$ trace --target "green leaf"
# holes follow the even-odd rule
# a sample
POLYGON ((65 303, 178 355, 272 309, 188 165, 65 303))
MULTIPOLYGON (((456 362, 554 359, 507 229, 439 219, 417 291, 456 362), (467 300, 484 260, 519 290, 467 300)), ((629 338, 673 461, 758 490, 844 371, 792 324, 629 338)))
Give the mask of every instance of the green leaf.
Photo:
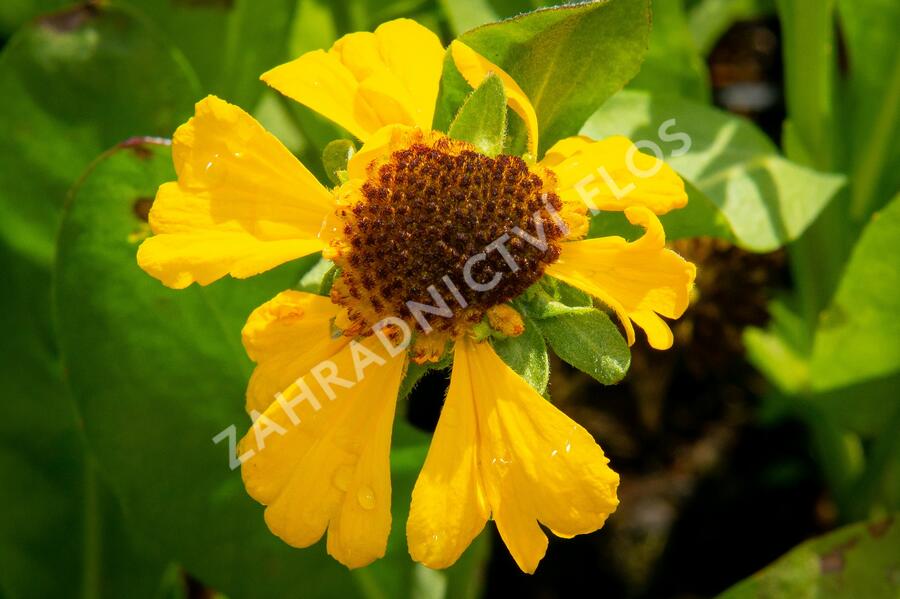
POLYGON ((619 94, 598 111, 583 128, 582 133, 596 139, 622 134, 636 141, 645 140, 656 144, 669 164, 693 185, 688 187, 693 205, 687 214, 671 213, 661 218, 671 238, 704 234, 733 239, 743 248, 758 252, 771 251, 800 236, 844 185, 846 179, 841 175, 821 173, 795 164, 781 157, 772 143, 748 121, 690 101, 672 98, 654 98, 643 92, 626 91, 619 94))
POLYGON ((533 320, 524 315, 525 331, 519 336, 493 340, 493 347, 502 360, 519 374, 536 390, 541 394, 545 393, 549 380, 549 363, 546 346, 540 330, 533 320))
POLYGON ((748 359, 766 378, 770 382, 782 392, 790 394, 798 394, 806 391, 809 381, 809 366, 807 358, 781 336, 774 331, 753 327, 749 327, 744 331, 743 340, 748 355, 748 359))
POLYGON ((80 596, 91 597, 152 596, 159 587, 165 564, 142 545, 137 545, 110 488, 97 473, 83 442, 82 427, 62 380, 50 315, 50 270, 60 211, 67 191, 93 156, 118 142, 138 134, 168 135, 186 115, 197 92, 195 79, 178 54, 171 51, 143 22, 118 8, 81 6, 40 18, 23 28, 0 54, 0 83, 4 91, 4 108, 0 120, 0 256, 0 264, 10 286, 0 299, 5 340, 1 368, 6 393, 2 411, 4 447, 0 451, 0 476, 4 481, 0 507, 10 517, 0 528, 0 590, 8 597, 80 596))
POLYGON ((515 305, 519 308, 528 316, 535 319, 543 319, 564 314, 577 313, 582 313, 591 309, 593 304, 592 298, 583 292, 551 277, 543 277, 537 284, 533 285, 521 296, 515 301, 515 305))
POLYGON ((809 393, 809 359, 806 339, 808 338, 807 325, 796 309, 780 298, 769 302, 768 308, 770 320, 766 329, 751 327, 744 330, 743 339, 748 359, 781 393, 791 396, 809 393))
POLYGON ((197 0, 178 2, 167 0, 121 0, 140 10, 149 17, 182 52, 199 77, 203 92, 217 95, 248 110, 252 109, 266 87, 259 79, 261 74, 287 60, 290 28, 296 0, 197 0))
POLYGON ((495 74, 489 73, 476 90, 472 92, 460 109, 450 126, 448 134, 451 138, 471 143, 482 152, 490 156, 495 156, 503 150, 505 140, 507 111, 506 104, 507 100, 502 80, 495 74))
POLYGON ((21 30, 3 50, 0 60, 0 87, 3 91, 3 110, 0 114, 0 209, 0 236, 19 252, 46 266, 51 262, 59 214, 66 192, 94 157, 119 142, 137 135, 168 136, 190 115, 192 101, 200 95, 195 79, 179 54, 168 47, 142 21, 117 8, 94 4, 77 7, 38 19, 21 30))
POLYGON ((9 598, 74 597, 115 598, 125 596, 152 596, 163 576, 164 561, 145 554, 144 548, 136 543, 125 523, 121 509, 107 485, 100 480, 85 448, 76 411, 63 383, 50 316, 50 273, 46 268, 17 255, 0 242, 0 265, 7 285, 0 297, 0 321, 5 341, 0 347, 0 378, 5 388, 0 408, 0 480, 0 508, 5 516, 0 521, 0 593, 9 598))
POLYGON ((842 387, 900 372, 900 321, 897 316, 900 312, 900 273, 897 268, 897 257, 900 253, 900 196, 897 196, 884 210, 874 216, 872 221, 866 228, 856 246, 831 304, 821 316, 815 337, 811 368, 811 383, 815 389, 824 390, 842 387))
POLYGON ((650 25, 649 0, 606 0, 544 9, 474 29, 461 36, 460 40, 505 70, 518 84, 526 94, 535 108, 539 122, 541 152, 563 137, 576 134, 586 120, 603 102, 626 84, 637 72, 647 48, 650 25))
POLYGON ((807 597, 820 599, 861 597, 872 598, 897 597, 898 583, 896 578, 897 556, 900 552, 900 526, 893 515, 866 523, 858 523, 803 543, 761 571, 720 595, 718 599, 784 598, 807 597))
POLYGON ((855 432, 866 438, 885 437, 894 437, 896 430, 891 429, 891 416, 900 412, 900 395, 896 392, 900 385, 900 372, 880 378, 871 379, 852 385, 810 394, 810 402, 815 405, 834 422, 839 424, 841 428, 855 432))
POLYGON ((849 67, 845 85, 848 146, 847 152, 851 165, 851 205, 856 217, 862 219, 888 202, 900 187, 900 145, 895 141, 900 135, 900 62, 896 58, 900 53, 900 3, 890 0, 838 0, 837 4, 847 48, 849 67))
POLYGON ((242 408, 244 391, 251 366, 240 344, 240 329, 251 310, 301 278, 291 264, 248 280, 223 280, 212 285, 177 291, 167 289, 137 268, 135 234, 147 229, 132 207, 137 199, 151 197, 159 184, 174 177, 169 148, 146 143, 138 148, 114 150, 94 165, 74 192, 60 231, 55 294, 60 343, 72 391, 84 420, 84 430, 100 467, 122 499, 135 532, 181 561, 189 571, 207 584, 231 596, 276 597, 301 587, 312 595, 360 596, 354 579, 319 546, 301 552, 290 548, 267 531, 260 507, 244 491, 239 472, 229 470, 227 446, 211 442, 219 432, 234 424, 240 436, 250 423, 242 408))
POLYGON ((632 89, 641 89, 657 94, 679 96, 705 102, 709 99, 710 94, 708 76, 705 61, 701 58, 689 28, 683 0, 652 0, 652 28, 650 36, 649 50, 638 74, 627 86, 632 89))
POLYGON ((582 311, 559 315, 537 321, 540 329, 553 351, 564 361, 576 368, 590 375, 598 381, 607 385, 619 382, 625 375, 630 365, 630 349, 616 326, 605 313, 595 309, 585 309, 582 311))

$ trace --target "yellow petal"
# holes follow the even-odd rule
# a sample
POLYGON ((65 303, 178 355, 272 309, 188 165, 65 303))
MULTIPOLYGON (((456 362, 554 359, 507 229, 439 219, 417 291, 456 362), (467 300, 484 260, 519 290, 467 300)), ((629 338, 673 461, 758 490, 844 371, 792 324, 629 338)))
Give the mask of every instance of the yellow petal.
POLYGON ((503 82, 508 101, 508 106, 522 118, 526 126, 528 137, 528 152, 537 157, 538 145, 538 122, 535 110, 527 96, 510 75, 465 44, 457 40, 451 43, 450 48, 455 65, 471 87, 477 88, 489 73, 495 73, 503 82))
POLYGON ((228 274, 242 279, 321 249, 323 243, 317 239, 324 217, 333 210, 331 195, 291 153, 246 112, 213 96, 196 103, 195 115, 175 132, 172 151, 178 181, 163 184, 159 189, 148 218, 155 236, 144 241, 138 252, 138 263, 144 270, 170 287, 183 288, 195 282, 205 285, 228 274))
POLYGON ((297 378, 309 372, 311 368, 324 360, 330 359, 349 343, 349 339, 341 334, 336 339, 332 333, 332 322, 342 310, 327 297, 291 290, 279 293, 276 297, 257 308, 249 317, 242 331, 243 344, 250 358, 257 363, 249 382, 246 397, 246 408, 249 414, 253 409, 261 413, 274 401, 276 393, 284 390, 297 378))
POLYGON ((631 206, 643 206, 660 215, 686 205, 687 199, 684 183, 671 167, 657 158, 644 153, 627 138, 616 136, 588 144, 587 138, 578 137, 561 140, 550 149, 542 163, 553 170, 558 177, 559 193, 565 202, 580 202, 593 210, 619 211, 631 206))
POLYGON ((566 159, 576 153, 581 151, 595 142, 590 137, 578 135, 562 139, 556 142, 545 154, 539 163, 548 168, 553 168, 566 159))
POLYGON ((408 146, 414 138, 422 137, 427 134, 417 129, 402 125, 391 125, 381 128, 370 136, 359 150, 351 156, 348 165, 348 174, 350 179, 365 180, 368 176, 368 168, 371 163, 382 159, 397 149, 408 146))
POLYGON ((423 467, 415 484, 407 527, 407 544, 412 558, 431 568, 444 568, 453 564, 483 528, 490 514, 481 479, 478 457, 478 427, 473 390, 467 375, 466 365, 462 364, 453 369, 449 391, 423 467))
POLYGON ((547 540, 537 523, 542 524, 564 536, 590 533, 599 529, 617 506, 618 475, 608 467, 608 461, 589 433, 546 400, 503 362, 488 343, 477 343, 468 339, 457 344, 454 367, 463 369, 459 377, 471 390, 478 414, 479 456, 482 478, 498 530, 521 570, 532 573, 546 550, 547 540))
POLYGON ((686 309, 696 272, 695 266, 666 248, 663 228, 657 217, 647 208, 636 206, 625 210, 626 217, 634 224, 643 226, 646 230, 643 236, 634 242, 627 242, 619 237, 608 237, 563 243, 560 259, 546 269, 547 274, 579 288, 601 300, 616 312, 626 330, 629 344, 634 343, 633 321, 645 330, 651 346, 657 349, 666 349, 672 346, 672 335, 668 326, 658 315, 678 319, 686 309))
POLYGON ((409 19, 398 19, 382 24, 372 33, 364 32, 348 34, 336 42, 328 52, 319 50, 305 54, 264 74, 262 80, 287 96, 305 105, 340 125, 363 141, 380 128, 390 124, 403 124, 431 130, 445 50, 436 35, 426 28, 409 19))
POLYGON ((276 401, 257 419, 241 443, 240 453, 254 452, 242 465, 242 474, 247 491, 256 500, 266 505, 265 520, 271 531, 292 546, 303 547, 316 543, 328 529, 328 553, 350 568, 361 567, 384 555, 391 523, 390 441, 397 395, 406 357, 404 352, 392 358, 374 336, 359 342, 353 341, 320 369, 315 369, 302 379, 309 392, 296 383, 285 389, 282 401, 276 401), (379 361, 366 365, 360 356, 377 356, 379 361))
POLYGON ((450 388, 426 463, 416 487, 407 532, 412 557, 436 568, 451 564, 482 527, 489 509, 504 541, 518 565, 524 572, 533 573, 546 550, 547 540, 540 523, 562 536, 590 533, 600 528, 617 505, 618 475, 609 468, 607 459, 590 434, 543 398, 502 361, 489 344, 465 339, 457 340, 450 388))

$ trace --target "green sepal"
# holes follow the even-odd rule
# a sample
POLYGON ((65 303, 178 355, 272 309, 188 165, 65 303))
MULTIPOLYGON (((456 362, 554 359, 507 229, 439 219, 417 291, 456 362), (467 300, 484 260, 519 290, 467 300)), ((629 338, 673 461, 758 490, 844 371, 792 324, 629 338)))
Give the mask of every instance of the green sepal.
POLYGON ((494 338, 492 344, 494 349, 504 362, 508 365, 537 391, 542 395, 546 391, 549 380, 549 362, 546 345, 540 330, 533 320, 523 315, 525 329, 523 333, 514 337, 494 338))
POLYGON ((629 347, 616 326, 605 312, 592 308, 581 308, 567 312, 537 321, 538 326, 552 349, 561 359, 576 368, 590 375, 599 382, 607 385, 616 383, 622 380, 627 372, 631 359, 629 347))
POLYGON ((514 303, 522 312, 535 319, 543 319, 570 313, 579 313, 592 310, 593 304, 591 297, 583 292, 569 285, 550 277, 545 277, 525 291, 514 303))
POLYGON ((507 100, 503 84, 497 75, 489 73, 476 90, 470 94, 459 110, 450 126, 448 134, 451 138, 471 143, 480 151, 489 156, 495 156, 502 152, 505 140, 507 120, 507 100))
POLYGON ((447 349, 441 359, 436 362, 429 362, 420 364, 410 361, 399 388, 398 395, 398 399, 405 399, 412 391, 417 383, 431 370, 440 370, 445 369, 451 366, 453 358, 453 354, 452 349, 447 349))

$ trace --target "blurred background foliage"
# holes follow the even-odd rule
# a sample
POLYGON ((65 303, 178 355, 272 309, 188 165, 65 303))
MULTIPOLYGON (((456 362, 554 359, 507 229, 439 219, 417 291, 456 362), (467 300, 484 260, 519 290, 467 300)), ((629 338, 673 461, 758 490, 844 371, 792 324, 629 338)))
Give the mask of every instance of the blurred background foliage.
MULTIPOLYGON (((712 597, 897 597, 900 593, 900 529, 891 516, 900 506, 900 143, 900 2, 887 0, 652 0, 652 28, 647 0, 610 0, 479 27, 541 7, 538 0, 122 0, 74 5, 56 0, 4 0, 0 7, 0 249, 3 410, 0 414, 0 597, 436 597, 519 596, 712 597), (502 353, 544 385, 557 405, 592 431, 622 475, 621 507, 601 533, 552 544, 535 576, 520 575, 503 547, 486 532, 453 569, 435 573, 409 560, 401 525, 447 382, 445 372, 420 370, 393 433, 394 526, 385 560, 351 573, 326 556, 323 547, 294 551, 272 536, 213 437, 227 425, 247 426, 242 398, 250 367, 238 335, 248 312, 280 290, 297 285, 316 289, 324 271, 313 256, 252 279, 172 293, 137 269, 134 257, 157 185, 174 177, 167 138, 192 113, 193 103, 210 92, 250 110, 324 181, 323 148, 347 133, 261 85, 260 73, 308 50, 327 47, 338 37, 400 16, 412 17, 449 41, 458 36, 499 61, 521 83, 538 108, 545 147, 564 134, 623 135, 655 142, 689 185, 690 207, 663 219, 674 247, 700 265, 696 299, 676 330, 676 349, 660 354, 639 343, 631 351, 631 371, 618 386, 605 371, 586 376, 560 360, 577 361, 558 345, 548 354, 539 335, 526 335, 502 353), (692 144, 684 150, 674 132, 687 132, 692 144)), ((444 78, 438 114, 446 126, 468 92, 450 68, 444 78)), ((598 331, 590 321, 550 315, 537 326, 565 335, 598 331)), ((591 235, 635 235, 626 222, 603 214, 592 223, 591 235)), ((623 350, 605 337, 585 335, 610 356, 623 350)), ((522 143, 520 124, 511 118, 509 144, 522 143)))

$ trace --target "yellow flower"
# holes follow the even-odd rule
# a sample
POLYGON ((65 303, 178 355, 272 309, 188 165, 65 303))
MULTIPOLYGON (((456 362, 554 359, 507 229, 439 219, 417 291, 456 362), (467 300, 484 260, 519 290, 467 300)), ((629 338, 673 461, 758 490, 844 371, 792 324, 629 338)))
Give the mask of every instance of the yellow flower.
POLYGON ((406 532, 411 557, 433 568, 452 565, 491 517, 518 565, 532 573, 548 547, 541 523, 562 538, 596 531, 616 508, 618 477, 589 433, 544 399, 499 358, 478 327, 511 336, 522 332, 522 318, 507 304, 546 274, 588 292, 616 312, 632 344, 637 323, 654 348, 669 348, 673 336, 662 317, 677 318, 686 310, 695 267, 667 249, 658 215, 686 204, 683 182, 666 164, 637 151, 626 138, 595 141, 579 136, 558 141, 537 163, 538 119, 528 97, 504 71, 458 41, 449 48, 456 67, 474 88, 491 72, 503 81, 510 106, 527 128, 529 156, 488 156, 431 128, 445 51, 436 35, 412 21, 399 19, 380 26, 374 33, 347 34, 329 50, 310 52, 263 75, 264 82, 337 123, 364 143, 349 161, 345 182, 332 190, 323 187, 295 157, 246 112, 213 96, 198 102, 194 117, 174 133, 173 156, 179 180, 161 185, 149 217, 154 234, 138 251, 139 266, 171 288, 208 284, 228 274, 242 279, 319 250, 340 268, 329 297, 287 290, 254 311, 242 332, 247 353, 257 364, 247 389, 247 409, 255 423, 241 443, 242 473, 248 493, 266 506, 265 519, 271 531, 293 546, 308 547, 327 533, 327 552, 349 567, 363 566, 383 555, 391 523, 389 454, 397 391, 409 361, 436 361, 452 350, 453 368, 449 391, 424 467, 415 486, 406 532), (623 213, 646 232, 633 243, 617 237, 585 240, 588 207, 623 213), (411 347, 404 343, 415 328, 411 347))

